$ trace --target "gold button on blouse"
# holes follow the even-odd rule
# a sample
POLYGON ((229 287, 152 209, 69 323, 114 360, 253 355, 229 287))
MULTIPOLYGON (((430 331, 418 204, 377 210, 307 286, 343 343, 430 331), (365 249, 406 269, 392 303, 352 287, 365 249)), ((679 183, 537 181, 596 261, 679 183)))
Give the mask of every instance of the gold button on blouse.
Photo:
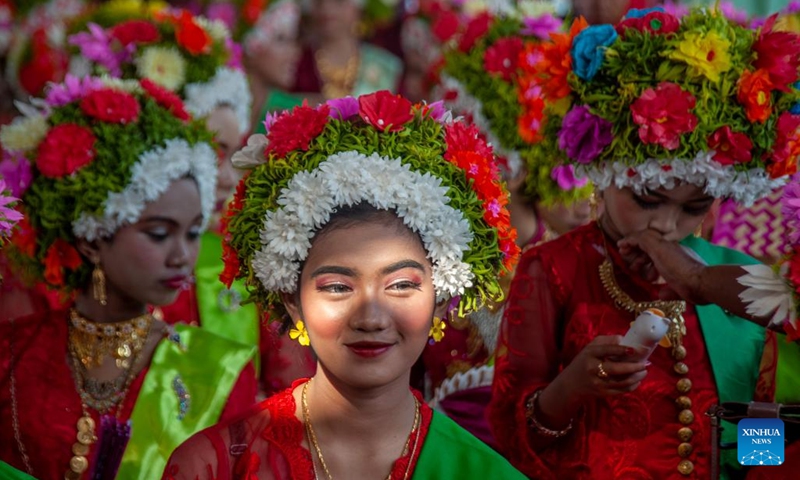
POLYGON ((689 442, 693 435, 693 430, 687 427, 683 427, 678 430, 678 439, 682 442, 689 442))
POLYGON ((681 396, 676 399, 676 406, 680 409, 682 410, 691 408, 692 404, 692 402, 690 398, 686 396, 681 396))
POLYGON ((83 456, 73 456, 70 461, 70 469, 75 472, 81 473, 88 469, 88 460, 83 456))
POLYGON ((677 362, 674 366, 674 371, 680 375, 684 375, 688 373, 689 369, 687 365, 683 362, 677 362))
POLYGON ((688 460, 683 460, 678 464, 677 471, 683 475, 687 476, 691 474, 694 468, 694 466, 692 462, 688 460))
POLYGON ((680 412, 678 416, 678 419, 681 424, 686 425, 693 423, 694 419, 694 415, 692 411, 688 409, 685 409, 680 412))
POLYGON ((677 388, 680 393, 687 393, 691 390, 692 386, 692 383, 690 379, 686 378, 681 378, 677 383, 677 388))
POLYGON ((75 472, 71 471, 67 471, 64 475, 64 479, 67 480, 79 480, 81 476, 81 473, 75 472))
POLYGON ((72 453, 77 456, 87 456, 89 452, 89 446, 78 442, 77 442, 73 444, 72 449, 72 453))
POLYGON ((676 360, 680 361, 685 359, 687 353, 685 347, 681 345, 682 346, 675 347, 672 352, 672 357, 676 360))
POLYGON ((685 443, 681 443, 678 447, 678 453, 681 458, 685 458, 689 456, 692 452, 693 451, 693 447, 690 443, 684 442, 685 443))

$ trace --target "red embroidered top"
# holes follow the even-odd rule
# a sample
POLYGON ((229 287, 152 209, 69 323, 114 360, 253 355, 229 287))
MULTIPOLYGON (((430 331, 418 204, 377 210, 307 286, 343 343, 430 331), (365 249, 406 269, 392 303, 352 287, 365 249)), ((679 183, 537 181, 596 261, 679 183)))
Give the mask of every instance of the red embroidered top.
MULTIPOLYGON (((11 322, 0 322, 0 459, 20 470, 27 471, 20 452, 20 443, 27 454, 35 477, 39 479, 62 479, 69 468, 73 445, 76 441, 76 423, 82 415, 81 401, 76 389, 69 363, 68 344, 68 309, 38 314, 15 320, 12 328, 11 322), (13 423, 11 387, 12 374, 15 392, 14 398, 20 434, 20 442, 15 439, 13 423)), ((255 372, 251 363, 241 372, 221 416, 224 420, 252 406, 256 390, 255 372)), ((149 368, 145 367, 134 379, 122 404, 118 419, 126 422, 130 417, 149 368)), ((98 412, 89 409, 96 423, 100 425, 98 412)), ((95 443, 89 456, 95 451, 99 443, 95 443)))
MULTIPOLYGON (((635 392, 596 399, 585 405, 569 434, 541 448, 542 441, 528 424, 526 417, 526 402, 535 391, 545 386, 597 335, 624 335, 634 318, 632 314, 617 308, 600 282, 599 267, 606 258, 604 236, 594 222, 523 254, 512 285, 500 334, 489 419, 500 449, 513 465, 534 479, 633 479, 708 478, 710 465, 710 425, 704 414, 717 400, 716 386, 695 310, 688 304, 685 318, 687 331, 683 343, 687 351, 688 375, 676 374, 670 349, 658 347, 651 357, 647 376, 635 392), (677 381, 685 377, 691 381, 690 399, 694 420, 688 426, 693 432, 688 460, 693 468, 688 476, 679 473, 678 430, 685 426, 678 421, 677 381)), ((609 249, 617 281, 621 288, 637 301, 658 299, 656 287, 637 278, 626 268, 615 247, 609 249)))
MULTIPOLYGON (((296 416, 297 407, 292 391, 308 381, 304 379, 295 382, 291 388, 275 395, 228 422, 223 422, 200 432, 176 449, 165 470, 162 480, 315 480, 314 467, 306 438, 305 426, 296 416)), ((432 410, 423 402, 420 393, 413 391, 421 406, 420 412, 421 416, 418 447, 407 451, 395 461, 391 473, 391 480, 403 480, 407 471, 413 472, 432 419, 432 410)), ((408 438, 413 438, 418 434, 414 429, 408 438)))

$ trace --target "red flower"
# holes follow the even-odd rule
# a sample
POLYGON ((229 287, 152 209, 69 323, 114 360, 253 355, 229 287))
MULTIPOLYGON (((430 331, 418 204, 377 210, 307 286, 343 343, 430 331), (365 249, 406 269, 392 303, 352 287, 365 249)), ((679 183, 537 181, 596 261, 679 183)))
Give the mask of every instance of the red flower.
POLYGON ((469 21, 465 31, 462 35, 459 42, 459 50, 463 52, 468 52, 473 47, 477 40, 481 37, 488 31, 492 21, 490 13, 484 12, 469 21))
POLYGON ((230 245, 227 240, 223 244, 222 260, 224 264, 224 268, 219 277, 219 280, 228 288, 230 288, 233 282, 239 274, 240 270, 240 263, 237 252, 230 245))
POLYGON ((93 91, 83 98, 80 104, 81 109, 88 115, 101 121, 112 123, 119 123, 123 124, 135 122, 138 118, 140 111, 140 106, 136 98, 128 93, 113 89, 107 88, 93 91))
POLYGON ((618 33, 623 36, 628 29, 634 29, 640 31, 648 32, 652 34, 668 34, 676 32, 681 24, 675 16, 664 12, 655 11, 649 13, 643 17, 635 18, 629 18, 619 23, 616 28, 618 33))
POLYGON ((169 111, 177 118, 184 121, 188 121, 191 117, 186 111, 182 100, 175 94, 146 78, 139 81, 142 87, 148 95, 156 101, 156 103, 169 111))
POLYGON ((509 81, 517 69, 519 56, 523 49, 523 43, 521 39, 514 37, 498 39, 492 46, 487 49, 484 55, 484 68, 491 73, 499 73, 505 81, 509 81))
POLYGON ((30 94, 34 96, 41 96, 45 87, 49 82, 57 82, 62 81, 68 68, 69 58, 65 51, 53 48, 49 45, 45 29, 39 29, 31 36, 31 47, 30 60, 22 64, 19 71, 19 81, 21 86, 30 94))
POLYGON ((456 122, 446 126, 445 139, 447 147, 444 158, 452 163, 456 164, 455 154, 461 151, 476 152, 481 158, 492 160, 494 156, 492 149, 481 136, 478 129, 472 125, 467 125, 460 122, 456 122))
POLYGON ((26 215, 17 223, 15 230, 12 233, 10 241, 23 255, 30 257, 34 257, 36 253, 37 241, 37 234, 34 228, 30 224, 26 215))
POLYGON ((47 249, 44 260, 44 278, 50 285, 59 286, 64 284, 64 275, 65 269, 75 270, 83 264, 83 260, 77 250, 71 244, 60 238, 59 238, 47 249))
POLYGON ((757 56, 754 65, 757 69, 768 71, 769 79, 773 87, 784 92, 789 92, 791 85, 798 80, 798 68, 800 68, 800 36, 794 33, 773 30, 778 15, 776 14, 769 18, 763 26, 759 35, 752 47, 757 56))
POLYGON ((140 45, 153 43, 160 40, 160 34, 156 26, 149 22, 144 20, 130 20, 113 26, 110 30, 110 35, 118 40, 124 46, 134 43, 140 45))
POLYGON ((499 244, 500 248, 504 255, 504 259, 503 262, 506 269, 511 272, 521 251, 516 242, 517 232, 512 228, 507 237, 500 240, 499 244))
POLYGON ((792 284, 796 292, 800 293, 800 247, 794 247, 792 254, 788 261, 789 261, 789 265, 787 278, 792 284))
POLYGON ((770 80, 770 73, 766 70, 761 69, 754 72, 745 69, 740 80, 737 96, 738 101, 744 106, 746 115, 750 122, 758 122, 765 123, 772 113, 771 91, 775 87, 770 80))
POLYGON ((281 114, 271 127, 267 135, 269 143, 266 149, 266 155, 273 154, 282 157, 292 150, 307 150, 311 141, 321 134, 328 122, 329 114, 329 105, 323 105, 316 109, 310 107, 305 103, 301 106, 295 107, 292 111, 281 114))
POLYGON ((247 24, 251 25, 255 24, 259 17, 262 11, 264 11, 266 6, 266 0, 246 0, 242 10, 243 14, 243 18, 247 24))
POLYGON ((800 154, 800 140, 798 137, 798 129, 800 129, 800 116, 793 115, 789 112, 784 112, 779 117, 776 126, 776 139, 769 156, 772 162, 767 166, 767 170, 772 178, 776 178, 796 173, 797 169, 797 159, 800 154))
POLYGON ((715 151, 714 160, 723 165, 729 165, 749 162, 752 158, 752 152, 753 144, 746 134, 734 131, 727 125, 716 130, 708 139, 708 146, 715 151))
POLYGON ((412 105, 410 101, 399 95, 394 95, 388 91, 384 90, 359 97, 359 114, 366 123, 381 131, 397 132, 403 130, 405 124, 413 119, 412 105))
POLYGON ((640 126, 638 131, 640 139, 646 144, 657 144, 669 150, 673 150, 679 147, 681 134, 693 131, 697 124, 697 117, 691 112, 696 103, 696 99, 691 93, 683 91, 679 85, 664 81, 655 88, 647 88, 631 106, 634 122, 640 126))
POLYGON ((200 26, 195 22, 193 16, 187 11, 182 11, 179 17, 174 19, 175 26, 176 30, 175 34, 177 43, 190 53, 194 55, 209 53, 212 45, 212 40, 209 34, 200 26))
POLYGON ((92 132, 87 128, 74 124, 63 124, 54 127, 48 133, 40 145, 36 165, 38 169, 45 177, 58 178, 71 174, 92 162, 96 153, 94 147, 96 139, 92 132))
POLYGON ((432 33, 441 43, 445 43, 455 35, 460 27, 458 17, 454 12, 447 10, 442 10, 434 19, 431 28, 432 33))

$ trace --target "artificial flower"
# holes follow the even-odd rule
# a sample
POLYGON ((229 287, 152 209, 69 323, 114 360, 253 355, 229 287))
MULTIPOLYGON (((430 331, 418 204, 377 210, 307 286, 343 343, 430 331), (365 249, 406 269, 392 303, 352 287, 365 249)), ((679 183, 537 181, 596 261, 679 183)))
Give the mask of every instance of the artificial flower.
POLYGON ((35 165, 44 177, 57 178, 71 174, 92 162, 96 154, 94 146, 97 139, 88 128, 75 124, 66 123, 55 126, 49 131, 39 147, 35 165))
POLYGON ((523 29, 519 32, 523 35, 536 37, 541 40, 548 40, 551 34, 560 31, 563 23, 561 19, 557 18, 548 12, 546 14, 534 17, 529 17, 523 18, 523 29))
POLYGON ((523 141, 530 144, 536 143, 541 140, 541 130, 544 117, 544 109, 545 103, 541 98, 537 100, 524 103, 524 109, 523 114, 518 117, 517 122, 518 133, 523 141))
POLYGON ((10 125, 4 125, 0 130, 0 141, 4 150, 13 151, 28 151, 34 149, 42 140, 48 132, 49 126, 44 116, 40 115, 33 116, 18 116, 10 125))
POLYGON ((694 76, 704 76, 713 82, 718 82, 721 74, 729 71, 732 66, 731 59, 729 52, 731 42, 714 31, 704 33, 694 32, 686 32, 683 38, 668 58, 684 62, 689 66, 688 73, 694 76))
POLYGON ((88 23, 89 32, 82 32, 72 35, 69 39, 69 43, 79 48, 81 56, 101 66, 111 75, 118 78, 122 73, 121 66, 124 62, 129 62, 137 46, 128 44, 124 45, 119 49, 112 48, 112 37, 100 26, 94 23, 88 23))
POLYGON ((63 78, 67 71, 70 57, 64 49, 51 46, 48 38, 46 29, 42 28, 34 32, 31 37, 31 49, 30 60, 20 66, 19 75, 19 83, 25 91, 32 95, 37 96, 41 94, 48 83, 59 81, 63 78))
POLYGON ((61 238, 57 238, 50 246, 47 250, 44 259, 44 278, 50 285, 59 286, 64 285, 64 274, 66 269, 74 270, 80 267, 83 262, 79 253, 71 244, 61 238))
POLYGON ((231 3, 215 2, 208 6, 203 15, 210 21, 218 21, 223 23, 229 31, 235 31, 237 19, 237 7, 231 3))
POLYGON ((484 54, 484 67, 487 72, 499 74, 505 81, 509 81, 514 73, 516 72, 518 59, 523 49, 523 43, 521 39, 516 37, 506 37, 498 40, 491 46, 487 48, 484 54))
POLYGON ((558 134, 559 147, 572 159, 581 163, 589 163, 595 160, 600 154, 613 141, 612 123, 596 115, 592 114, 588 106, 583 105, 572 109, 563 119, 562 127, 558 134))
POLYGON ((570 190, 583 187, 588 183, 588 179, 584 178, 579 178, 575 175, 575 171, 572 165, 556 165, 551 172, 551 177, 559 186, 563 190, 570 190))
POLYGON ((516 262, 516 260, 522 251, 516 242, 516 234, 512 237, 508 238, 504 238, 499 241, 499 245, 504 257, 503 263, 507 271, 511 271, 516 262))
POLYGON ((140 78, 149 78, 154 82, 170 90, 174 91, 178 89, 184 84, 185 80, 186 62, 176 48, 170 47, 151 46, 143 50, 142 54, 136 58, 137 73, 140 78))
POLYGON ((470 20, 467 25, 459 41, 459 50, 463 52, 467 52, 472 49, 478 39, 484 35, 488 31, 492 21, 491 15, 487 12, 483 12, 470 20))
POLYGON ((457 15, 453 12, 449 10, 441 10, 435 17, 431 26, 431 31, 440 43, 444 43, 451 39, 458 31, 459 27, 459 20, 457 15))
POLYGON ((411 121, 414 117, 411 107, 411 102, 399 95, 395 95, 386 90, 382 90, 371 94, 359 97, 359 114, 366 123, 381 131, 397 132, 402 130, 405 124, 411 121))
POLYGON ((23 213, 23 218, 20 219, 17 224, 11 235, 10 241, 16 248, 19 252, 28 257, 35 257, 37 246, 37 234, 35 230, 31 225, 27 217, 23 213))
POLYGON ((723 165, 729 165, 749 162, 752 158, 752 152, 753 144, 746 134, 739 132, 733 132, 730 126, 726 125, 716 130, 708 139, 708 145, 714 152, 713 159, 723 165))
POLYGON ((583 30, 574 37, 570 51, 574 72, 580 78, 587 81, 591 80, 598 72, 605 58, 606 49, 616 41, 618 35, 613 26, 605 24, 606 25, 593 25, 583 30))
POLYGON ((30 163, 22 152, 9 152, 3 151, 3 159, 0 163, 0 179, 4 180, 12 195, 19 198, 23 195, 30 185, 33 179, 33 175, 30 163))
POLYGON ((226 240, 223 244, 223 248, 222 259, 224 266, 223 270, 218 278, 227 288, 231 288, 232 284, 240 272, 240 262, 236 252, 226 240))
POLYGON ((331 117, 340 120, 347 120, 359 114, 359 104, 358 100, 350 96, 341 98, 328 100, 326 103, 330 108, 330 113, 331 117))
POLYGON ((744 106, 746 115, 750 122, 756 122, 765 123, 772 113, 772 103, 771 92, 774 86, 770 80, 769 72, 765 70, 757 70, 753 72, 745 70, 740 78, 737 95, 738 101, 744 106))
POLYGON ((658 144, 670 151, 679 148, 681 135, 693 131, 699 121, 692 111, 696 103, 695 97, 689 92, 683 91, 679 85, 668 82, 662 82, 655 89, 651 88, 646 89, 642 94, 630 107, 634 121, 639 127, 638 134, 642 142, 646 144, 658 144))
POLYGON ((452 113, 445 107, 443 99, 429 104, 424 104, 422 108, 423 115, 426 115, 441 124, 451 123, 453 118, 452 113))
POLYGON ((166 89, 147 78, 143 78, 140 83, 145 92, 161 106, 168 110, 177 118, 184 121, 190 120, 190 116, 185 109, 183 102, 179 96, 172 92, 166 89))
POLYGON ((84 113, 91 117, 104 122, 125 124, 135 122, 138 118, 140 111, 140 105, 136 98, 129 93, 109 88, 104 88, 90 92, 79 104, 84 113))
POLYGON ((452 162, 454 159, 453 155, 459 151, 473 151, 482 157, 490 159, 494 156, 491 148, 481 136, 478 129, 473 125, 468 126, 461 122, 455 122, 445 127, 445 142, 447 146, 444 158, 452 162))
POLYGON ((287 111, 280 115, 271 127, 267 135, 269 142, 266 148, 266 153, 282 157, 292 150, 307 150, 311 141, 321 134, 328 122, 330 109, 328 105, 323 105, 316 109, 310 107, 305 103, 301 106, 295 107, 291 112, 287 111))
POLYGON ((7 187, 5 181, 0 177, 0 239, 8 236, 12 230, 15 224, 23 218, 23 214, 7 205, 17 202, 18 198, 10 195, 6 195, 7 187))
POLYGON ((301 346, 310 346, 310 341, 308 335, 308 333, 302 320, 298 320, 296 324, 295 328, 290 329, 289 334, 290 338, 297 341, 301 346))
POLYGON ((140 45, 144 45, 154 43, 160 41, 160 34, 156 26, 150 22, 145 20, 137 20, 135 19, 122 22, 110 28, 110 35, 118 41, 121 45, 126 46, 131 44, 140 45))
POLYGON ((177 43, 191 54, 196 55, 210 53, 213 42, 208 32, 195 22, 194 18, 189 12, 184 10, 180 14, 179 18, 174 19, 175 27, 175 36, 177 43))
POLYGON ((800 140, 798 140, 797 133, 800 128, 800 116, 791 114, 790 112, 784 112, 779 117, 776 126, 776 138, 769 156, 772 163, 769 167, 774 178, 780 172, 789 172, 796 167, 796 161, 799 154, 800 156, 800 140))
POLYGON ((571 91, 568 80, 568 76, 572 71, 572 57, 570 53, 574 37, 586 28, 589 24, 581 17, 574 21, 568 34, 551 34, 552 41, 537 47, 530 46, 525 53, 532 53, 532 49, 537 49, 538 61, 536 68, 540 85, 546 98, 556 100, 566 97, 571 91))
POLYGON ((753 64, 756 69, 768 72, 770 81, 775 89, 789 93, 791 84, 798 80, 798 68, 800 68, 800 36, 794 33, 775 31, 774 26, 777 18, 777 14, 770 17, 762 28, 753 46, 753 50, 756 54, 756 59, 753 64))
POLYGON ((444 338, 445 334, 445 330, 447 326, 446 322, 441 319, 437 317, 433 321, 432 325, 429 331, 429 335, 433 340, 435 342, 440 342, 444 338))
POLYGON ((637 30, 654 34, 668 34, 676 32, 680 26, 680 22, 676 16, 652 8, 652 11, 643 16, 631 17, 629 12, 625 19, 617 25, 616 29, 622 36, 629 29, 637 30))
POLYGON ((266 10, 267 4, 267 0, 245 0, 242 10, 243 19, 247 24, 251 25, 255 24, 262 12, 266 10))
POLYGON ((96 77, 89 76, 81 78, 68 73, 63 82, 56 84, 50 84, 47 89, 45 101, 49 107, 58 107, 63 106, 83 98, 91 91, 102 88, 104 85, 103 81, 96 77))

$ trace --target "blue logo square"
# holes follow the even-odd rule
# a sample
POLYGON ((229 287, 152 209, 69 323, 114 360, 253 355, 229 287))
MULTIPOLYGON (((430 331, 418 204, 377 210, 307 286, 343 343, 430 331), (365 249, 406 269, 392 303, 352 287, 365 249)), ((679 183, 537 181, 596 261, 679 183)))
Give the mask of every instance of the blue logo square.
POLYGON ((740 465, 755 466, 774 466, 781 465, 784 460, 784 422, 776 418, 751 418, 741 420, 738 424, 738 457, 740 465))

